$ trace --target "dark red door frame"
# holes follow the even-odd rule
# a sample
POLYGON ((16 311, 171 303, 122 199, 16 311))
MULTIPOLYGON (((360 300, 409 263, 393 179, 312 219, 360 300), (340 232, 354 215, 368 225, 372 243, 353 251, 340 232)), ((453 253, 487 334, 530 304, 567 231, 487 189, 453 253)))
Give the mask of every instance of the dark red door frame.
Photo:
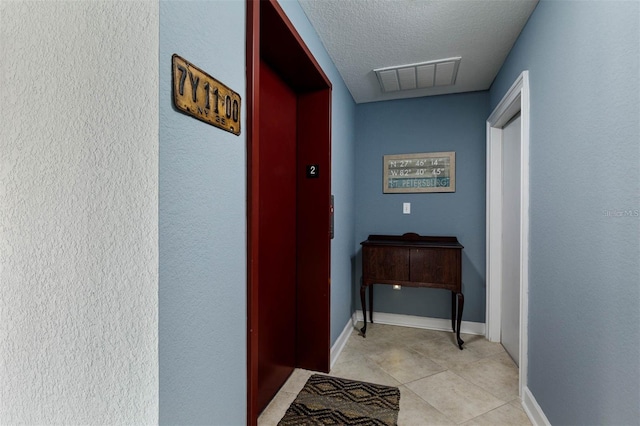
POLYGON ((260 61, 264 59, 298 95, 298 131, 297 135, 298 157, 296 162, 297 186, 297 281, 296 308, 297 312, 296 351, 296 367, 328 372, 330 352, 330 241, 329 236, 331 177, 331 83, 328 79, 276 0, 246 0, 246 54, 247 86, 246 90, 247 134, 247 339, 247 423, 255 426, 259 414, 257 400, 258 391, 259 307, 259 270, 260 168, 269 166, 260 162, 260 61), (305 167, 309 164, 319 164, 320 176, 316 179, 306 179, 305 167))

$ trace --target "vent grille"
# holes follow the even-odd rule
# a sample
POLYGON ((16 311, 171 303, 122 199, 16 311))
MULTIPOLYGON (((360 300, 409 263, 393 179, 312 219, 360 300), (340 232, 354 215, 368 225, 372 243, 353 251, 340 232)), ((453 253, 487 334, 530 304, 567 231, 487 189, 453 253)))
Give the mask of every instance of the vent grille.
POLYGON ((440 60, 419 63, 374 69, 383 92, 391 92, 405 90, 411 90, 435 87, 447 86, 455 84, 461 57, 454 57, 440 60))

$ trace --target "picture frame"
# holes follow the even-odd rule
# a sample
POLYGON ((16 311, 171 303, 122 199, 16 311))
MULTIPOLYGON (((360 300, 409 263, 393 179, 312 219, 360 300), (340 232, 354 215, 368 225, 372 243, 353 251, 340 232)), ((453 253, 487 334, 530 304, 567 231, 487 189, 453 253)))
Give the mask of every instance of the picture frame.
POLYGON ((441 152, 383 155, 383 193, 426 193, 455 192, 455 151, 441 152))

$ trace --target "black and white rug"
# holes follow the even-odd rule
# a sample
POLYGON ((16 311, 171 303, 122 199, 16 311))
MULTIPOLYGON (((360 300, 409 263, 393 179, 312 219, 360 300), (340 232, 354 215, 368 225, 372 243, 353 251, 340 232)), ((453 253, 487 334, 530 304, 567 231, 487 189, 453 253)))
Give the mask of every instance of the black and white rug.
POLYGON ((297 396, 278 425, 283 426, 316 425, 363 425, 396 426, 399 409, 400 393, 399 388, 315 374, 310 377, 304 387, 297 396))

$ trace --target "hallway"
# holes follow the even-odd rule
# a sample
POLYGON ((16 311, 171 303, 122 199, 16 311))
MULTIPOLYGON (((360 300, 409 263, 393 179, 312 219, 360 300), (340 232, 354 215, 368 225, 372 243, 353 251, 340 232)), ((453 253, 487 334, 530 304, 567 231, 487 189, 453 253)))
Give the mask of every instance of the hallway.
MULTIPOLYGON (((500 344, 488 342, 483 336, 464 335, 465 349, 461 352, 454 343, 454 334, 446 332, 378 324, 369 324, 365 340, 354 330, 340 356, 331 370, 330 375, 392 386, 398 386, 401 392, 398 425, 527 425, 531 424, 521 406, 518 394, 518 372, 516 366, 500 344)), ((308 371, 297 369, 259 418, 258 424, 262 426, 276 425, 312 373, 308 371)))

